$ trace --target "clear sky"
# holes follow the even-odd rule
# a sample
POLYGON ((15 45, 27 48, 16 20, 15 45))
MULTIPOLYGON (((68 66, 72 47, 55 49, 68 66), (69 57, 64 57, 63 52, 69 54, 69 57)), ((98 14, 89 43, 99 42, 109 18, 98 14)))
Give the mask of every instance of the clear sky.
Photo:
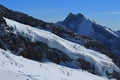
POLYGON ((0 3, 9 8, 14 10, 23 12, 28 14, 32 16, 43 20, 49 22, 56 22, 62 20, 71 12, 76 14, 77 13, 81 13, 85 15, 88 18, 96 21, 96 23, 109 27, 115 30, 120 30, 120 0, 0 0, 0 3))

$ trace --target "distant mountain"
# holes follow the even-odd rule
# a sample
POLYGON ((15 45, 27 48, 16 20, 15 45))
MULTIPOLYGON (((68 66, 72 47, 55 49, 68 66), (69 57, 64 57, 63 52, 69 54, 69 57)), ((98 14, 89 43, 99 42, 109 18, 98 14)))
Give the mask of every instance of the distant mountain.
POLYGON ((82 34, 90 37, 102 43, 108 47, 114 52, 112 53, 120 54, 119 51, 120 53, 120 40, 119 31, 117 32, 114 31, 109 28, 96 24, 96 22, 94 21, 92 21, 86 18, 81 14, 80 13, 78 14, 74 14, 70 13, 66 18, 64 21, 61 21, 56 24, 59 25, 60 25, 78 34, 82 34))
MULTIPOLYGON (((36 19, 26 14, 8 9, 0 4, 0 58, 0 79, 7 80, 12 79, 25 80, 23 79, 30 80, 28 79, 35 80, 42 80, 55 79, 59 80, 63 79, 68 80, 78 80, 82 79, 87 80, 100 80, 104 80, 104 78, 109 79, 115 78, 115 79, 119 80, 120 76, 120 58, 117 54, 113 54, 110 49, 100 42, 95 40, 91 37, 89 37, 85 35, 89 35, 89 29, 92 30, 91 28, 87 29, 84 35, 82 33, 78 34, 70 30, 69 31, 67 27, 65 28, 63 27, 52 23, 48 23, 38 19, 36 19), (53 73, 56 74, 57 77, 54 77, 53 73), (7 76, 5 74, 12 74, 7 76), (83 76, 87 75, 89 78, 83 76), (35 61, 30 61, 33 60, 35 61), (83 72, 86 71, 85 73, 83 72), (77 74, 78 76, 75 75, 77 74)), ((84 16, 80 14, 74 19, 78 21, 78 17, 84 17, 84 16)), ((91 25, 90 20, 88 20, 89 26, 91 25)), ((72 25, 71 28, 73 28, 72 25)), ((85 22, 86 23, 87 19, 85 22)))

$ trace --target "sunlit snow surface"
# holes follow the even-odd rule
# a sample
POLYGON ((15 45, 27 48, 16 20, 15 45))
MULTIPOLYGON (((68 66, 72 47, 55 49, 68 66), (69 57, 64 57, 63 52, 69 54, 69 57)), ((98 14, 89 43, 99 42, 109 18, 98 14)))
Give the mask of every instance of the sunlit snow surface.
POLYGON ((1 49, 0 50, 0 80, 108 80, 91 74, 87 72, 81 70, 71 69, 66 67, 60 66, 56 64, 52 63, 46 63, 48 62, 44 63, 37 62, 30 60, 26 59, 20 56, 16 56, 8 52, 1 49))

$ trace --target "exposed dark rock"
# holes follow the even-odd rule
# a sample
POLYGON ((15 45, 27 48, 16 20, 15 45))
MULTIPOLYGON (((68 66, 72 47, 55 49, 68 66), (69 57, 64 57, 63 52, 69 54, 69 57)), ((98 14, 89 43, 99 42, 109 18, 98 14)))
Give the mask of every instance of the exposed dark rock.
POLYGON ((1 5, 0 6, 0 14, 5 17, 19 22, 33 26, 40 26, 41 23, 45 23, 41 20, 39 20, 27 15, 28 14, 20 13, 22 12, 13 11, 1 5))
MULTIPOLYGON (((64 23, 69 23, 69 22, 73 23, 81 19, 82 22, 82 18, 84 18, 84 16, 83 15, 79 13, 75 15, 76 14, 69 13, 69 14, 64 21, 64 23)), ((67 24, 65 25, 69 26, 71 25, 67 24)))
POLYGON ((0 12, 0 25, 3 24, 7 25, 6 24, 6 21, 4 20, 2 15, 1 14, 0 12))
POLYGON ((22 51, 20 55, 21 55, 26 58, 39 61, 43 59, 43 55, 41 51, 38 47, 37 48, 35 43, 27 42, 25 46, 26 46, 24 50, 22 51))
POLYGON ((92 40, 87 42, 85 45, 86 48, 90 48, 100 52, 109 55, 109 53, 108 52, 110 51, 110 49, 101 43, 97 41, 94 41, 94 40, 93 41, 92 40), (105 53, 106 52, 106 53, 105 53), (108 53, 108 54, 107 53, 108 53))
POLYGON ((94 74, 98 74, 96 70, 94 65, 88 62, 83 59, 79 59, 81 58, 77 59, 77 60, 80 65, 81 69, 82 69, 94 74))
POLYGON ((58 50, 52 49, 51 50, 49 49, 46 54, 48 58, 49 59, 53 61, 58 64, 62 61, 63 62, 68 62, 72 61, 72 59, 64 53, 58 50))
POLYGON ((113 74, 108 74, 110 73, 107 74, 109 79, 114 78, 118 80, 120 80, 120 73, 116 72, 111 73, 113 74))

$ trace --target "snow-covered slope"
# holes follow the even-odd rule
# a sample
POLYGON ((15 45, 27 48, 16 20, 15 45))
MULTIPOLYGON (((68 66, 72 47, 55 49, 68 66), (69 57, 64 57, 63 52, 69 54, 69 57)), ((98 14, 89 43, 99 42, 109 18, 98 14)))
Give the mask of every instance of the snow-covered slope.
POLYGON ((106 76, 106 72, 109 73, 113 73, 114 71, 119 72, 120 72, 120 69, 114 64, 110 58, 98 52, 91 50, 87 49, 84 47, 80 45, 66 40, 61 38, 50 32, 42 30, 26 25, 13 21, 9 19, 5 18, 6 21, 8 25, 13 26, 13 27, 16 31, 16 33, 24 37, 28 38, 32 41, 34 42, 39 41, 46 43, 49 47, 57 49, 65 53, 71 57, 72 59, 81 58, 89 62, 95 66, 95 69, 99 72, 97 72, 99 75, 106 76))
POLYGON ((48 62, 44 63, 37 62, 30 60, 26 59, 20 56, 16 56, 7 51, 5 51, 1 49, 0 50, 0 79, 3 80, 107 80, 107 79, 93 75, 87 72, 81 70, 71 69, 66 67, 60 66, 56 64, 52 63, 46 63, 48 62))

